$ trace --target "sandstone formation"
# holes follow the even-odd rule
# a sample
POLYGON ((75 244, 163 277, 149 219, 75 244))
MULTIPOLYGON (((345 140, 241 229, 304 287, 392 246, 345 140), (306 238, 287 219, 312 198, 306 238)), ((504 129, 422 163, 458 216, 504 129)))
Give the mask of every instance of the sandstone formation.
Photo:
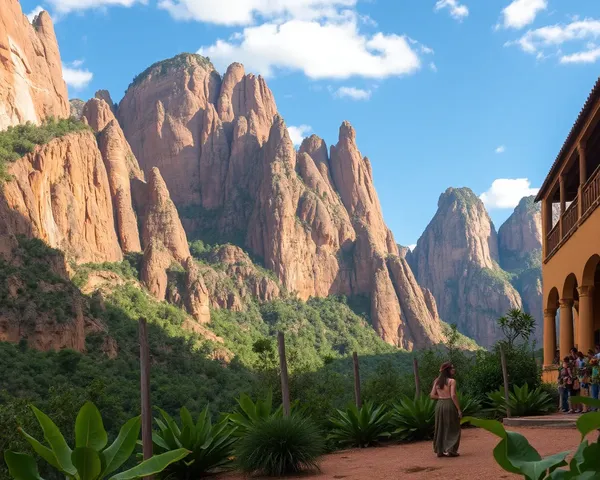
POLYGON ((61 249, 71 258, 79 263, 113 261, 122 261, 122 253, 116 233, 110 187, 104 163, 92 132, 82 131, 57 138, 44 145, 36 147, 34 151, 9 166, 9 173, 14 177, 4 185, 0 197, 0 232, 33 236, 43 240, 52 247, 61 249))
MULTIPOLYGON (((305 140, 298 153, 294 148, 283 120, 277 113, 273 96, 262 78, 246 74, 241 64, 231 64, 222 79, 207 59, 197 55, 183 54, 152 66, 134 79, 117 111, 126 137, 145 172, 150 173, 153 167, 159 167, 189 237, 209 238, 211 242, 229 240, 243 246, 263 261, 265 266, 274 273, 286 291, 295 292, 303 299, 333 294, 368 295, 372 303, 371 316, 374 327, 386 341, 407 349, 426 346, 443 341, 442 325, 432 302, 428 304, 409 267, 400 257, 393 236, 385 224, 373 182, 370 163, 357 149, 355 131, 347 121, 342 124, 338 143, 328 152, 324 141, 314 135, 305 140)), ((278 287, 263 276, 259 283, 244 281, 233 294, 221 288, 220 272, 201 270, 212 305, 234 309, 243 308, 245 291, 262 300, 278 294, 278 287)), ((227 268, 233 278, 248 279, 248 272, 241 265, 227 268)), ((144 203, 143 185, 133 182, 134 205, 144 203)), ((144 230, 142 234, 143 246, 147 244, 149 236, 144 230)))
POLYGON ((185 271, 186 269, 185 280, 186 304, 188 312, 195 318, 197 322, 204 324, 210 322, 209 293, 201 275, 197 264, 192 257, 188 257, 185 263, 185 271))
POLYGON ((502 337, 495 321, 510 309, 523 307, 521 297, 511 283, 509 274, 500 268, 497 233, 482 202, 470 189, 464 188, 457 189, 451 188, 440 196, 437 212, 419 240, 415 249, 408 256, 419 284, 430 290, 435 298, 440 315, 447 323, 456 323, 460 332, 476 340, 480 345, 489 346, 502 337))
POLYGON ((143 181, 143 175, 118 123, 114 116, 110 107, 104 100, 99 100, 94 98, 86 103, 83 110, 83 116, 87 122, 97 133, 97 142, 102 155, 108 176, 112 199, 117 232, 122 250, 125 253, 141 251, 140 236, 138 231, 137 218, 133 208, 130 183, 130 179, 135 178, 143 181))
POLYGON ((83 114, 83 109, 85 105, 85 102, 79 99, 71 99, 70 101, 69 99, 70 111, 70 116, 75 119, 80 120, 83 114))
POLYGON ((68 100, 67 88, 62 76, 61 60, 52 22, 47 12, 42 11, 31 24, 23 13, 18 0, 0 0, 0 74, 0 131, 10 126, 29 121, 37 124, 49 116, 64 118, 70 116, 70 106, 68 100))

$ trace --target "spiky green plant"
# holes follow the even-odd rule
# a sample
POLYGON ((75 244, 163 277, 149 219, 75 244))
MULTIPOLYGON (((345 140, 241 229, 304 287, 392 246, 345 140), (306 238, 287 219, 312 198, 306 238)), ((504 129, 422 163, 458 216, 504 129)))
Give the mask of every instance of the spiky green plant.
POLYGON ((155 451, 160 452, 168 452, 183 447, 191 452, 187 458, 172 464, 163 472, 163 476, 181 479, 193 479, 202 477, 217 470, 226 468, 232 464, 233 446, 237 438, 233 434, 235 430, 225 418, 213 426, 207 407, 203 410, 195 423, 188 409, 184 407, 180 409, 181 427, 163 410, 159 408, 162 418, 155 418, 161 431, 153 434, 153 440, 155 451))
MULTIPOLYGON (((130 457, 134 451, 141 427, 141 421, 139 416, 131 419, 123 425, 118 436, 110 446, 106 447, 108 439, 99 410, 90 402, 86 402, 77 415, 75 426, 75 436, 76 448, 72 450, 67 444, 61 432, 51 419, 35 407, 31 407, 42 429, 48 446, 44 445, 21 429, 20 432, 31 445, 36 453, 68 479, 73 480, 101 480, 105 478, 112 480, 131 480, 156 474, 162 471, 172 463, 181 460, 190 453, 184 448, 177 448, 163 454, 153 456, 134 467, 118 474, 114 474, 130 457)), ((41 480, 35 460, 31 455, 7 451, 4 455, 11 476, 16 480, 41 480)))
POLYGON ((350 405, 345 411, 339 410, 330 419, 331 430, 328 438, 339 445, 363 448, 368 447, 376 443, 383 438, 386 438, 390 436, 388 423, 390 415, 383 406, 376 407, 370 402, 366 402, 359 410, 355 404, 350 405))
POLYGON ((482 404, 480 400, 476 398, 469 395, 458 392, 457 394, 459 403, 463 416, 472 416, 474 417, 480 414, 482 410, 482 404))
POLYGON ((273 412, 272 399, 272 392, 269 392, 265 398, 257 400, 255 404, 247 394, 242 394, 238 400, 238 408, 234 413, 227 415, 228 420, 236 427, 235 435, 240 436, 244 436, 248 430, 258 423, 267 419, 271 416, 282 416, 283 412, 282 405, 273 412))
POLYGON ((428 396, 423 394, 414 399, 405 397, 393 407, 390 422, 393 429, 393 435, 402 440, 408 440, 415 441, 433 438, 435 423, 435 401, 428 396))
MULTIPOLYGON (((512 416, 529 416, 546 414, 555 409, 554 401, 551 396, 540 387, 530 391, 528 384, 526 384, 521 387, 515 386, 509 394, 508 405, 512 416)), ((488 407, 485 412, 490 416, 496 418, 501 418, 505 416, 507 404, 503 390, 498 390, 487 395, 487 401, 488 407)))
POLYGON ((280 476, 318 468, 318 459, 323 454, 325 445, 321 434, 309 418, 304 418, 298 415, 285 416, 271 416, 252 425, 236 445, 236 458, 240 469, 247 473, 274 476, 280 476))

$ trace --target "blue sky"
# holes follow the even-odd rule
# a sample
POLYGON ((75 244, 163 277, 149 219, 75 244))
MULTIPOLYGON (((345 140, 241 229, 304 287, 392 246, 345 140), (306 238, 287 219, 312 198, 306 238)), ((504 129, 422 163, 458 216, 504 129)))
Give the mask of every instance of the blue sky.
POLYGON ((594 0, 130 0, 20 0, 25 14, 41 7, 49 11, 54 20, 70 95, 87 100, 100 88, 108 89, 116 102, 120 100, 133 77, 154 62, 185 51, 206 53, 221 72, 234 60, 244 63, 248 72, 264 74, 276 98, 278 108, 293 133, 317 133, 329 143, 335 142, 341 121, 349 120, 356 129, 359 148, 371 160, 376 185, 386 220, 400 244, 414 244, 435 212, 439 195, 448 187, 468 186, 484 198, 497 228, 507 217, 521 196, 534 191, 542 182, 600 72, 600 1, 594 0))

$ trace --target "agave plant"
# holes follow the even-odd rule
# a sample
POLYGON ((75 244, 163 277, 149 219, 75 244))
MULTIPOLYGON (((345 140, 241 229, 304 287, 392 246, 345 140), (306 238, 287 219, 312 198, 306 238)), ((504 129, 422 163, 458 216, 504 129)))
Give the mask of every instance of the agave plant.
POLYGON ((529 416, 549 413, 555 408, 554 401, 551 396, 540 387, 531 391, 526 383, 523 387, 514 386, 513 391, 509 392, 509 398, 507 404, 503 391, 501 390, 489 393, 487 396, 489 407, 487 411, 490 415, 496 418, 502 418, 506 413, 506 407, 508 406, 512 416, 529 416))
POLYGON ((247 434, 248 430, 258 423, 267 420, 271 415, 281 417, 283 413, 282 405, 273 412, 272 401, 272 392, 269 392, 264 400, 257 400, 255 404, 248 395, 242 394, 237 401, 239 406, 237 411, 227 416, 228 420, 237 428, 235 433, 238 437, 247 434))
POLYGON ((433 438, 435 423, 435 401, 428 396, 423 394, 414 399, 405 396, 400 402, 393 407, 390 423, 394 430, 393 434, 402 440, 408 440, 415 441, 433 438))
POLYGON ((251 426, 244 437, 237 443, 236 448, 237 463, 242 470, 251 474, 260 474, 272 476, 280 476, 318 467, 317 461, 324 451, 324 442, 321 434, 309 418, 302 417, 298 415, 285 416, 272 416, 251 426))
MULTIPOLYGON (((485 420, 469 417, 463 418, 463 422, 469 422, 478 427, 482 428, 499 437, 500 441, 493 451, 493 456, 499 466, 508 472, 521 475, 528 480, 540 480, 544 479, 559 480, 568 479, 579 480, 600 478, 600 444, 585 439, 588 434, 600 428, 600 412, 590 412, 582 415, 577 421, 577 427, 581 435, 582 442, 567 464, 566 458, 571 452, 566 451, 542 458, 521 433, 506 431, 502 423, 495 420, 485 420)), ((593 407, 600 408, 600 401, 587 397, 574 397, 572 401, 593 407)))
POLYGON ((180 479, 198 478, 216 470, 225 468, 231 464, 234 444, 237 439, 233 434, 235 430, 225 418, 213 426, 208 411, 208 407, 199 415, 195 423, 188 409, 184 407, 180 409, 181 429, 177 424, 165 411, 159 409, 162 419, 154 418, 161 431, 152 435, 155 451, 160 452, 174 451, 182 447, 191 452, 185 459, 172 464, 162 473, 166 476, 173 476, 180 479))
POLYGON ((472 416, 474 417, 480 414, 482 407, 481 401, 474 397, 458 392, 457 394, 459 403, 463 416, 472 416))
POLYGON ((367 402, 359 409, 353 404, 344 411, 338 409, 336 414, 330 418, 331 430, 328 438, 341 445, 357 447, 361 448, 370 446, 382 439, 390 436, 389 429, 389 422, 390 414, 385 410, 383 406, 375 407, 371 402, 367 402))
MULTIPOLYGON (((153 456, 130 469, 111 476, 116 471, 130 458, 135 448, 141 427, 141 421, 139 416, 131 419, 123 425, 117 437, 111 445, 107 448, 108 438, 99 411, 91 402, 87 402, 80 410, 76 418, 75 429, 76 448, 72 449, 68 446, 61 432, 51 419, 34 406, 31 407, 43 431, 48 446, 44 445, 21 429, 19 431, 31 445, 36 453, 68 479, 79 480, 99 480, 110 477, 111 480, 131 480, 159 473, 172 463, 181 460, 190 453, 184 448, 178 448, 160 455, 153 456)), ((34 458, 30 455, 7 451, 4 455, 11 476, 17 480, 41 480, 34 458)))

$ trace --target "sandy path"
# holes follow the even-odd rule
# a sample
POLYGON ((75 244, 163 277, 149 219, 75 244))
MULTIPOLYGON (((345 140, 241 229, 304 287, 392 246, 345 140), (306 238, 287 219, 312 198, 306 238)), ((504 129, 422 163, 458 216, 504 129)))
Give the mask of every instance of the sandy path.
MULTIPOLYGON (((472 480, 483 479, 520 478, 508 473, 497 466, 492 456, 492 450, 498 442, 498 438, 481 429, 464 429, 462 437, 460 452, 461 456, 456 458, 438 458, 433 454, 431 442, 424 442, 359 450, 351 450, 339 452, 325 456, 321 463, 321 473, 316 475, 304 475, 298 478, 316 480, 333 479, 356 480, 389 480, 402 478, 421 479, 467 479, 472 480)), ((544 456, 567 450, 573 451, 577 448, 580 438, 578 431, 573 429, 528 428, 509 428, 525 435, 533 446, 544 456)), ((238 475, 225 475, 226 480, 239 480, 245 477, 238 475)))

